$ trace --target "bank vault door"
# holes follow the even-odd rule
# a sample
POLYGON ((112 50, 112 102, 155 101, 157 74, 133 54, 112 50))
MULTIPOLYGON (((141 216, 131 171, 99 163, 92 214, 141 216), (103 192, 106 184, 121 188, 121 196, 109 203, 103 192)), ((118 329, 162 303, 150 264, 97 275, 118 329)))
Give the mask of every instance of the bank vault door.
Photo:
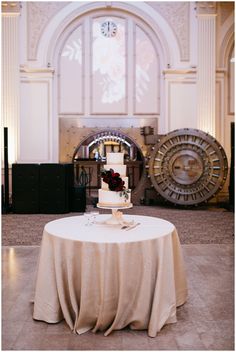
POLYGON ((226 179, 228 168, 226 155, 221 145, 211 135, 199 130, 187 128, 173 131, 161 138, 159 142, 154 146, 150 156, 148 171, 152 183, 156 190, 160 194, 166 199, 173 203, 183 205, 195 205, 208 200, 221 190, 226 179))

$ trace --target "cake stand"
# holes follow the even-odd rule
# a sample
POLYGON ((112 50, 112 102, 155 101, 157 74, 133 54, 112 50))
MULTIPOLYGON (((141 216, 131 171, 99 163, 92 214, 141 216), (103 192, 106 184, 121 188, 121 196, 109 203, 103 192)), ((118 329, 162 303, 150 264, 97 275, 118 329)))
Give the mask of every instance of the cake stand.
POLYGON ((104 209, 111 209, 112 211, 112 216, 102 223, 109 225, 132 225, 133 223, 133 221, 129 222, 125 221, 123 217, 123 213, 120 211, 119 210, 132 208, 133 206, 133 204, 131 203, 127 206, 103 206, 98 203, 97 206, 97 208, 104 209))

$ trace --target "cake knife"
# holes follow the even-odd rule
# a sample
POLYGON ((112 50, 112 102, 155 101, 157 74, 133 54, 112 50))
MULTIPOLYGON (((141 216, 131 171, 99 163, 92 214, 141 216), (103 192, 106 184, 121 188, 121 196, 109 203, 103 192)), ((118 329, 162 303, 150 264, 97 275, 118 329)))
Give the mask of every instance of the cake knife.
POLYGON ((133 229, 139 225, 141 224, 139 223, 135 223, 137 224, 132 225, 126 229, 125 230, 125 231, 129 231, 129 230, 133 229))

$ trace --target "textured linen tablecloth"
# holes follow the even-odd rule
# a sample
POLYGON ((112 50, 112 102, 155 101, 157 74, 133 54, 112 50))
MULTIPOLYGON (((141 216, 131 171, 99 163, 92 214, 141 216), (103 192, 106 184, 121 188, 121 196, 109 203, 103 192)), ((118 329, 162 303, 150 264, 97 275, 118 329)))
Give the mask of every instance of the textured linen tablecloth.
MULTIPOLYGON (((184 265, 178 235, 174 225, 164 220, 151 217, 126 215, 125 220, 134 220, 141 225, 128 231, 122 230, 119 225, 113 226, 100 223, 87 226, 85 216, 74 216, 53 221, 45 225, 39 259, 35 293, 33 318, 51 323, 55 323, 64 319, 72 330, 79 334, 83 333, 91 329, 95 332, 100 329, 107 335, 113 330, 117 330, 128 326, 132 329, 148 329, 148 336, 155 337, 160 330, 165 324, 176 322, 176 307, 186 302, 187 289, 184 265)), ((98 215, 98 222, 104 221, 110 215, 98 215)))

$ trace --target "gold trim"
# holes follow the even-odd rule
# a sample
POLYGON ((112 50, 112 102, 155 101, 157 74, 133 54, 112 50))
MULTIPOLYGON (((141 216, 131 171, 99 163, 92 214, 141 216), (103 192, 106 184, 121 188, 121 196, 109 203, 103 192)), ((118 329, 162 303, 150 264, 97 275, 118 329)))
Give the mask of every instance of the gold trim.
POLYGON ((97 203, 97 205, 102 207, 103 205, 103 207, 108 206, 114 207, 117 206, 128 207, 132 204, 130 202, 128 203, 97 203))

